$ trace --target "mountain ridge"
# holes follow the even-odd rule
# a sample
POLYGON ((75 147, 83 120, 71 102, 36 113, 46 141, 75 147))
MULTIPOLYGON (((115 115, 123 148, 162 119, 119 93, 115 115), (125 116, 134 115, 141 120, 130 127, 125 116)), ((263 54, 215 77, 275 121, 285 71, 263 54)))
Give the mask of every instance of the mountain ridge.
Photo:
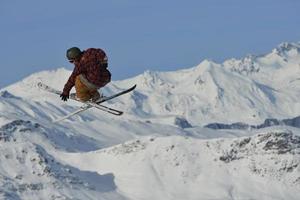
POLYGON ((113 81, 101 90, 106 96, 137 84, 136 90, 129 94, 120 97, 104 104, 126 111, 122 117, 116 117, 92 108, 57 125, 50 122, 56 118, 72 112, 83 104, 74 101, 62 102, 59 97, 39 89, 36 84, 40 81, 50 86, 61 90, 71 72, 64 68, 36 73, 14 84, 0 90, 0 141, 1 145, 0 168, 0 198, 14 200, 25 199, 130 199, 135 200, 146 199, 196 199, 299 199, 298 190, 300 177, 299 172, 300 133, 299 128, 281 125, 256 129, 246 129, 214 130, 203 126, 210 123, 231 123, 240 122, 257 126, 269 118, 280 120, 293 118, 299 116, 300 104, 300 89, 298 85, 300 64, 300 55, 293 46, 284 43, 278 47, 282 55, 272 53, 261 56, 250 56, 231 65, 205 60, 195 67, 171 72, 163 72, 147 71, 140 75, 125 80, 113 81))

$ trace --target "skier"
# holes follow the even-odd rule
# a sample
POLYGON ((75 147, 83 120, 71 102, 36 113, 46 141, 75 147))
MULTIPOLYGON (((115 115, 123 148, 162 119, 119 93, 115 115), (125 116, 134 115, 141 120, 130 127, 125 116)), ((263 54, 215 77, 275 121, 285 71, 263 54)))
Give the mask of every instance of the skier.
POLYGON ((75 67, 72 73, 64 87, 63 91, 60 96, 63 101, 67 101, 69 97, 71 88, 75 85, 76 93, 76 97, 80 100, 84 102, 89 101, 97 101, 101 96, 97 90, 104 86, 111 81, 111 73, 107 70, 108 64, 108 60, 106 54, 102 49, 90 48, 82 52, 78 47, 73 47, 67 50, 66 55, 70 63, 74 63, 75 67))

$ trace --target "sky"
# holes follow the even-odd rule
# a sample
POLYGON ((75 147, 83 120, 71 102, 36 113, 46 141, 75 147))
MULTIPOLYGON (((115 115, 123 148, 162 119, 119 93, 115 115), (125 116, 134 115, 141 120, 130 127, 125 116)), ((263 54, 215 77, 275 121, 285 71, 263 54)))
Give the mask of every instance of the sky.
POLYGON ((205 59, 221 62, 230 58, 240 58, 250 54, 258 55, 269 52, 282 42, 300 42, 300 0, 294 0, 157 0, 111 0, 107 1, 99 0, 53 0, 49 1, 33 0, 0 0, 0 88, 21 80, 32 73, 64 67, 72 71, 73 65, 67 62, 65 55, 67 49, 74 46, 84 49, 93 47, 105 50, 109 59, 109 68, 112 73, 112 80, 119 80, 129 78, 142 73, 147 70, 160 71, 171 71, 195 66, 205 59))

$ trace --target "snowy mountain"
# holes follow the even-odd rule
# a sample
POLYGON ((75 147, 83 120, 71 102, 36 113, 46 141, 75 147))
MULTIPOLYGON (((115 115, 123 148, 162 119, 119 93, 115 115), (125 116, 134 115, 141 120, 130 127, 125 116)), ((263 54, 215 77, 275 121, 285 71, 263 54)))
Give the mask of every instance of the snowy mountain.
POLYGON ((0 198, 5 199, 131 199, 135 200, 168 199, 299 199, 300 173, 300 127, 286 126, 298 121, 300 108, 300 43, 283 43, 268 54, 258 56, 250 55, 240 60, 231 59, 220 64, 207 60, 194 67, 170 72, 161 72, 147 71, 140 75, 126 80, 114 81, 101 90, 103 94, 109 95, 137 84, 137 89, 133 92, 110 101, 104 104, 122 110, 126 113, 121 117, 113 116, 95 109, 90 109, 85 112, 57 124, 50 122, 73 111, 82 104, 72 101, 62 102, 59 97, 39 89, 36 84, 40 81, 54 88, 61 89, 71 72, 63 68, 33 74, 21 81, 0 90, 0 141, 1 145, 0 168, 0 198), (247 126, 259 127, 261 129, 244 129, 216 130, 203 127, 208 124, 233 124, 238 122, 247 126), (263 126, 269 119, 278 120, 271 127, 263 126))

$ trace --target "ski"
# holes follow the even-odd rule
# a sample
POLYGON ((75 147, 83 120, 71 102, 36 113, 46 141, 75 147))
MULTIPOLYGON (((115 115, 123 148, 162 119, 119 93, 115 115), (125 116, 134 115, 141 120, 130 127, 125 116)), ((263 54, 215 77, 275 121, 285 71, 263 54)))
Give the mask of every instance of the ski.
MULTIPOLYGON (((82 106, 77 110, 65 116, 54 121, 55 122, 59 122, 70 117, 82 112, 90 108, 94 107, 98 109, 109 113, 115 115, 121 115, 124 113, 123 112, 106 106, 100 105, 102 103, 132 91, 136 88, 136 85, 134 85, 134 86, 128 89, 115 94, 107 97, 102 98, 99 100, 95 102, 83 102, 75 98, 75 96, 70 95, 70 99, 83 103, 84 105, 82 106)), ((54 94, 59 95, 61 94, 61 91, 55 89, 47 85, 40 82, 36 85, 38 85, 38 87, 44 90, 54 94)))
MULTIPOLYGON (((93 106, 99 109, 104 111, 109 109, 114 110, 119 113, 116 115, 121 115, 122 111, 118 111, 114 109, 106 107, 101 105, 95 106, 95 104, 93 105, 86 106, 82 106, 76 111, 73 112, 76 114, 82 112, 88 109, 92 106, 93 106)), ((55 89, 47 85, 40 82, 39 81, 38 86, 39 88, 54 94, 59 95, 61 94, 61 91, 55 89)), ((84 105, 91 104, 93 103, 89 102, 82 102, 79 100, 74 96, 70 95, 70 99, 73 100, 78 101, 76 102, 84 103, 84 105)), ((69 115, 73 116, 72 113, 69 115)), ((113 112, 112 114, 114 114, 113 112)))
POLYGON ((64 120, 69 118, 77 114, 86 110, 88 109, 84 107, 81 107, 81 108, 67 115, 57 119, 53 120, 53 123, 57 123, 64 120))
POLYGON ((100 110, 107 112, 111 114, 116 115, 118 116, 123 114, 123 112, 112 108, 101 105, 96 104, 92 104, 90 105, 86 104, 82 106, 79 109, 74 111, 75 112, 70 113, 67 115, 57 119, 53 121, 53 123, 57 123, 73 116, 77 114, 87 110, 88 109, 92 107, 95 107, 99 109, 100 110))
POLYGON ((85 104, 89 105, 103 111, 110 113, 114 115, 122 115, 123 113, 123 112, 109 107, 101 105, 91 102, 86 102, 85 104))
POLYGON ((136 85, 135 85, 130 88, 115 94, 107 97, 105 97, 95 102, 97 104, 99 104, 112 99, 117 97, 123 95, 132 91, 136 88, 136 85))

